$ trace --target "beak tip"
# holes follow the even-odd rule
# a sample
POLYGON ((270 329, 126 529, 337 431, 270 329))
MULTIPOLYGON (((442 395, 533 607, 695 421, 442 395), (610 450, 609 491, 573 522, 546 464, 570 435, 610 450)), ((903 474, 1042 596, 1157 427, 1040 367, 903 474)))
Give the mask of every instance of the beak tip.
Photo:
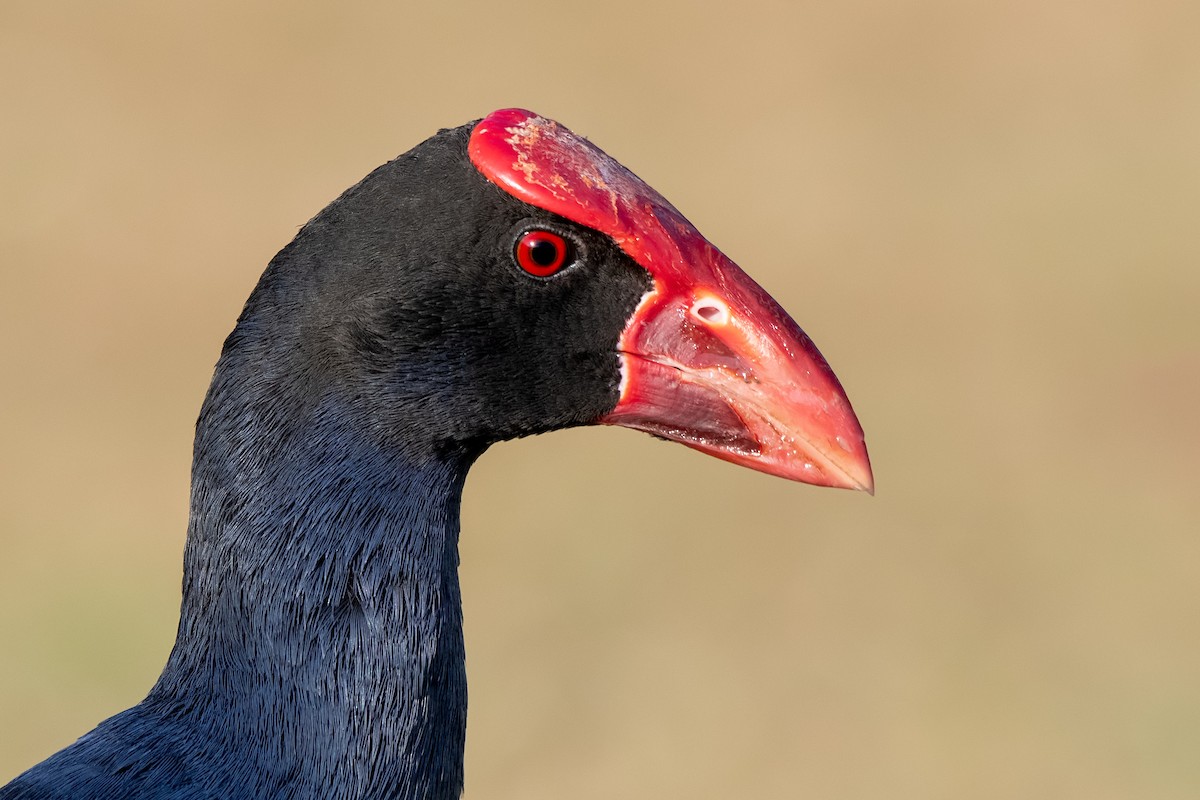
POLYGON ((826 463, 826 485, 864 492, 873 497, 875 493, 875 482, 871 464, 864 445, 855 452, 838 454, 842 457, 829 457, 826 463))
POLYGON ((862 469, 858 474, 853 476, 853 480, 857 484, 855 488, 871 496, 875 496, 875 485, 873 473, 869 461, 865 460, 859 465, 862 469))
POLYGON ((870 496, 875 496, 875 482, 869 464, 865 464, 863 470, 842 468, 844 482, 827 484, 841 488, 863 492, 870 496))

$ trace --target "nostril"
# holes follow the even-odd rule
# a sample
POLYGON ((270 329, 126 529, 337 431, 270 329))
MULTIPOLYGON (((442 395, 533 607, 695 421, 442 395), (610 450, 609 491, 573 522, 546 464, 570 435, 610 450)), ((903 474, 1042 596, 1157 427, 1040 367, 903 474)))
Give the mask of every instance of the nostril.
POLYGON ((700 320, 713 325, 724 325, 728 323, 730 316, 728 308, 725 303, 715 298, 702 298, 693 304, 691 313, 700 320))

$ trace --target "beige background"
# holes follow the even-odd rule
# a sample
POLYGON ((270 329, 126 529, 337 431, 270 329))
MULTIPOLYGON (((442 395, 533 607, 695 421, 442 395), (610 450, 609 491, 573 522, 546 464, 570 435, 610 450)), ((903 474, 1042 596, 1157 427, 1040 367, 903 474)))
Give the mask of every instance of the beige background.
POLYGON ((837 368, 865 425, 879 485, 877 498, 792 485, 624 430, 580 430, 499 446, 481 460, 467 485, 462 556, 471 688, 467 798, 1195 798, 1200 781, 1200 224, 1200 6, 1193 2, 1029 2, 445 3, 68 3, 4 1, 0 11, 0 782, 142 697, 173 642, 193 422, 221 341, 265 263, 313 213, 369 170, 434 132, 508 105, 528 106, 589 136, 652 183, 792 311, 837 368))

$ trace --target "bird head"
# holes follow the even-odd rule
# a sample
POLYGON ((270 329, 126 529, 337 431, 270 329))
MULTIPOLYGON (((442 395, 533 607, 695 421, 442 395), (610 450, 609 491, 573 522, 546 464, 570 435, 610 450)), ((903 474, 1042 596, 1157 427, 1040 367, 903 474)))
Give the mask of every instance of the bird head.
POLYGON ((267 270, 226 350, 265 346, 253 330, 271 330, 287 377, 313 398, 334 394, 384 439, 481 449, 491 442, 575 425, 604 424, 635 428, 757 470, 807 483, 872 491, 873 481, 861 427, 838 380, 808 336, 770 296, 694 228, 668 201, 603 151, 559 124, 527 111, 506 108, 470 125, 442 132, 369 175, 310 222, 267 270), (264 314, 273 318, 270 325, 255 324, 264 314))

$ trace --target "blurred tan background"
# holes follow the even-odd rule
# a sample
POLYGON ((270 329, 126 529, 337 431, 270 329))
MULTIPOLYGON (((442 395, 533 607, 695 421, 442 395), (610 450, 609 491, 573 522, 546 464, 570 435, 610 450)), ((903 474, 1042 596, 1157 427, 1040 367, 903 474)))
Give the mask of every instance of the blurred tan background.
POLYGON ((309 217, 363 174, 435 132, 510 105, 528 106, 590 137, 657 188, 794 313, 840 374, 866 428, 879 487, 877 498, 786 483, 624 430, 578 430, 500 446, 481 459, 467 486, 462 550, 471 690, 467 798, 1194 798, 1200 790, 1200 489, 1200 6, 1193 2, 1030 2, 444 3, 6 3, 0 21, 0 783, 142 697, 166 658, 176 622, 193 422, 221 343, 264 265, 309 217))

